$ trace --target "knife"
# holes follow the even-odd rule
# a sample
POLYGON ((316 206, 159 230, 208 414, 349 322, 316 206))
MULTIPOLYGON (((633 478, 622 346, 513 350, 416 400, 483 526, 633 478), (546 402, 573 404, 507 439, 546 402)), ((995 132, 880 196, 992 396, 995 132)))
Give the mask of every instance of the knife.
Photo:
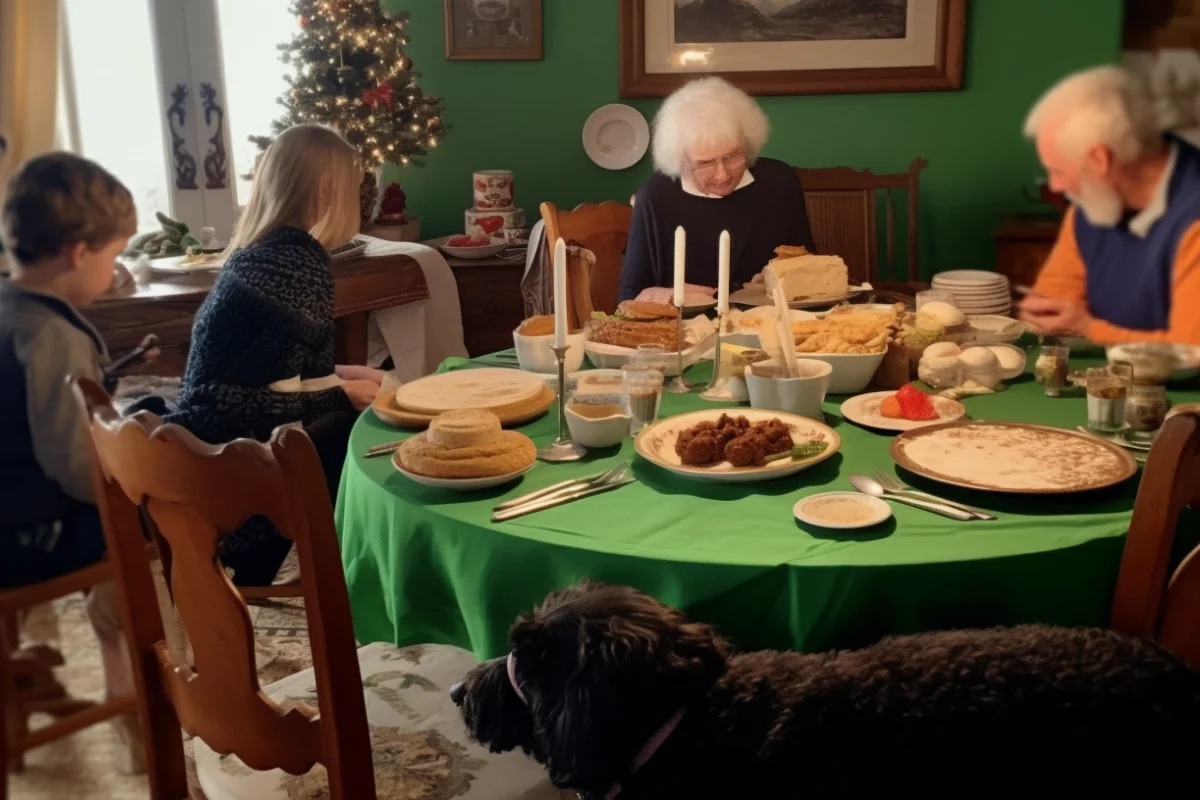
POLYGON ((605 472, 579 478, 565 480, 542 489, 532 492, 494 506, 493 512, 499 512, 508 510, 572 487, 582 488, 598 482, 602 480, 615 470, 609 470, 605 472))
POLYGON ((565 504, 580 499, 615 489, 636 481, 636 478, 628 478, 621 481, 580 489, 564 494, 538 499, 507 510, 493 513, 491 521, 495 523, 511 520, 532 513, 565 504))

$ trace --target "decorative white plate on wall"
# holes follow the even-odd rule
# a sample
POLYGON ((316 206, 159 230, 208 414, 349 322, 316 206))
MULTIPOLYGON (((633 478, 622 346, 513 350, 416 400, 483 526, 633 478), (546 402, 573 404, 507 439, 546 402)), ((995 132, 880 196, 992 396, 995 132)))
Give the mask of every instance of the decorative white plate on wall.
POLYGON ((609 104, 599 108, 588 117, 583 128, 582 140, 586 154, 599 166, 612 170, 623 170, 635 165, 647 152, 650 142, 649 126, 642 114, 632 107, 622 104, 609 104))

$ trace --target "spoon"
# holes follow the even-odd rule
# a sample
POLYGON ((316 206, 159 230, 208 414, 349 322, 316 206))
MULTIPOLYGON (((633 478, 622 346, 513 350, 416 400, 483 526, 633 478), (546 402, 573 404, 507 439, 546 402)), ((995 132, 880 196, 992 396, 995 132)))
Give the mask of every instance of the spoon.
POLYGON ((916 499, 887 492, 878 482, 867 476, 859 474, 853 474, 848 477, 851 484, 858 492, 874 497, 888 500, 924 510, 960 521, 969 521, 975 519, 974 515, 958 509, 938 503, 916 499))

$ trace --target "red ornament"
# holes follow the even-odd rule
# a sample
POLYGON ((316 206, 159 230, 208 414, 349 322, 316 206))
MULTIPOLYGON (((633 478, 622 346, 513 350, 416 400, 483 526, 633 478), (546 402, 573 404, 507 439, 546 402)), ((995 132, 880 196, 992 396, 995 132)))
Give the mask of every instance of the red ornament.
POLYGON ((406 196, 400 184, 393 182, 387 186, 383 193, 380 208, 380 212, 376 219, 376 223, 389 224, 403 224, 406 220, 405 216, 406 204, 406 196))
POLYGON ((376 109, 381 103, 386 105, 389 111, 392 110, 393 101, 392 88, 391 84, 387 83, 381 83, 375 87, 364 90, 362 97, 363 101, 373 109, 376 109))

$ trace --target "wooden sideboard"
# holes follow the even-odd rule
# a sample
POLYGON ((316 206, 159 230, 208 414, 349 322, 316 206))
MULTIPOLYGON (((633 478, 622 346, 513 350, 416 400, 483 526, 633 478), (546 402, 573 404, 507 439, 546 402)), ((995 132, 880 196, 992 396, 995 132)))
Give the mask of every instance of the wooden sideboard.
MULTIPOLYGON (((185 366, 194 315, 210 290, 214 279, 213 272, 157 279, 144 287, 126 287, 114 295, 103 298, 84 310, 85 315, 103 336, 114 358, 138 345, 146 334, 153 333, 158 337, 162 355, 152 363, 134 364, 126 371, 131 374, 148 373, 164 376, 181 376, 185 366)), ((417 262, 405 255, 372 255, 370 247, 362 256, 334 263, 332 270, 335 282, 336 358, 340 364, 364 364, 367 356, 367 322, 369 312, 427 299, 429 295, 422 270, 417 262)))
POLYGON ((524 318, 524 305, 520 286, 525 270, 525 260, 511 261, 494 258, 471 260, 447 258, 447 262, 453 271, 459 292, 465 343, 469 356, 474 357, 514 347, 513 332, 524 318))
POLYGON ((997 271, 1007 276, 1013 286, 1032 286, 1049 255, 1056 240, 1061 223, 1061 217, 1057 215, 1031 215, 1008 216, 994 233, 997 271))

